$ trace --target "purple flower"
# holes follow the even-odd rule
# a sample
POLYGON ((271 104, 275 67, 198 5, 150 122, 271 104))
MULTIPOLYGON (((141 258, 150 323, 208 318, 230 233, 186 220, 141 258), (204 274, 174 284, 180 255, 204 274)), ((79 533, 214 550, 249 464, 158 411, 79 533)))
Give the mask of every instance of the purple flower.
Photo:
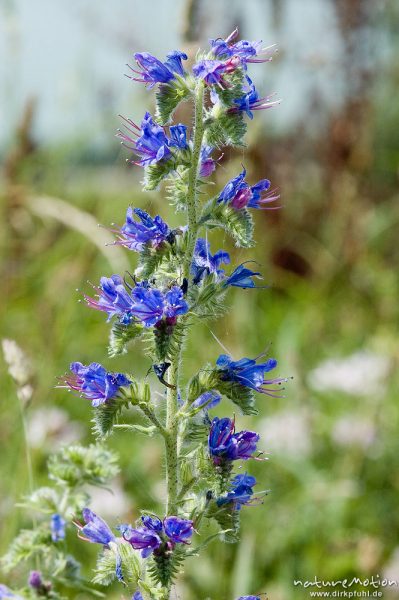
POLYGON ((141 554, 144 558, 150 555, 152 552, 160 547, 162 543, 161 537, 154 530, 147 527, 142 527, 134 529, 129 527, 123 534, 124 539, 130 543, 134 549, 141 550, 141 554))
POLYGON ((65 539, 65 527, 66 523, 60 514, 57 513, 52 515, 51 520, 51 537, 53 542, 57 542, 61 540, 65 539))
POLYGON ((51 590, 51 586, 45 584, 39 571, 33 570, 35 571, 31 571, 28 579, 28 583, 31 588, 36 590, 39 592, 43 592, 37 595, 48 595, 47 592, 51 590))
POLYGON ((238 600, 260 600, 260 598, 259 596, 255 596, 252 595, 248 596, 242 596, 237 599, 238 600))
POLYGON ((213 151, 212 146, 206 145, 201 147, 200 158, 200 168, 199 173, 201 177, 206 177, 210 176, 212 172, 216 169, 216 164, 214 160, 210 156, 213 151))
MULTIPOLYGON (((226 287, 230 286, 244 288, 253 288, 260 287, 256 285, 252 278, 255 277, 261 278, 261 273, 253 271, 244 266, 247 263, 242 263, 232 272, 230 276, 223 280, 223 285, 226 287)), ((267 286, 260 286, 265 287, 267 286)))
POLYGON ((182 543, 187 544, 193 532, 193 522, 174 516, 166 517, 163 523, 159 518, 145 515, 141 517, 145 527, 133 528, 124 525, 122 531, 124 539, 130 543, 133 548, 140 550, 143 557, 147 557, 153 552, 161 552, 161 546, 166 545, 171 550, 176 543, 182 543))
POLYGON ((153 218, 146 212, 139 208, 132 209, 132 207, 128 207, 126 215, 126 221, 120 229, 115 231, 118 236, 118 245, 122 245, 134 251, 141 252, 146 245, 156 248, 166 241, 170 235, 171 231, 167 224, 162 219, 158 214, 153 218), (138 216, 140 220, 136 222, 134 215, 138 216))
POLYGON ((201 79, 208 85, 217 85, 222 88, 230 86, 224 79, 224 75, 228 74, 232 72, 241 65, 241 59, 237 56, 232 56, 225 61, 206 59, 201 60, 193 66, 193 73, 196 78, 201 79))
POLYGON ((130 385, 131 381, 124 375, 120 373, 107 372, 105 368, 98 363, 91 363, 88 367, 79 362, 75 362, 70 364, 71 375, 65 376, 62 380, 66 385, 61 387, 67 387, 77 392, 81 395, 92 401, 92 406, 96 407, 117 396, 120 388, 130 385))
POLYGON ((82 512, 84 521, 87 524, 83 526, 77 522, 76 524, 79 530, 78 535, 82 540, 100 544, 104 546, 108 546, 110 542, 115 541, 115 537, 106 522, 88 508, 84 508, 82 512))
POLYGON ((253 120, 253 112, 251 111, 266 109, 276 105, 280 101, 271 101, 271 97, 260 98, 258 93, 251 79, 247 75, 246 79, 248 84, 243 89, 243 95, 233 101, 235 106, 230 108, 229 111, 234 112, 246 112, 249 118, 253 120))
POLYGON ((89 307, 108 313, 108 322, 113 316, 117 316, 122 324, 129 324, 133 318, 131 311, 132 300, 124 285, 123 279, 118 275, 113 275, 109 278, 103 276, 100 281, 100 287, 93 287, 98 292, 97 299, 84 294, 85 300, 89 307))
POLYGON ((256 502, 253 496, 253 488, 256 484, 256 480, 255 477, 244 474, 235 476, 231 482, 230 489, 226 495, 217 499, 218 506, 221 506, 232 503, 234 510, 240 510, 242 506, 256 502))
POLYGON ((212 422, 209 435, 208 442, 209 451, 215 465, 219 465, 225 462, 237 460, 246 460, 253 457, 254 452, 256 452, 259 435, 254 432, 245 430, 235 434, 235 426, 234 421, 228 418, 221 418, 215 417, 212 422))
POLYGON ((131 600, 143 600, 143 599, 142 595, 140 591, 136 591, 133 595, 131 600))
POLYGON ((245 208, 266 209, 274 209, 278 207, 271 207, 263 206, 279 199, 280 195, 276 193, 276 190, 271 190, 266 194, 262 193, 270 189, 270 181, 266 179, 261 180, 253 186, 249 186, 245 180, 246 172, 245 167, 240 174, 228 182, 221 192, 218 197, 218 202, 228 203, 237 210, 245 208))
POLYGON ((287 378, 264 379, 264 374, 274 369, 277 365, 276 359, 268 359, 266 362, 257 364, 255 359, 243 358, 238 361, 233 361, 229 355, 220 355, 216 362, 217 368, 220 374, 222 381, 227 381, 234 382, 258 392, 274 397, 280 397, 278 389, 263 387, 286 382, 287 378))
POLYGON ((130 68, 132 72, 138 75, 138 77, 128 77, 136 81, 144 83, 151 89, 156 83, 168 83, 175 78, 176 73, 179 75, 184 76, 184 70, 182 64, 182 59, 186 60, 188 56, 184 53, 179 51, 173 51, 166 56, 168 60, 164 63, 152 55, 146 52, 142 53, 136 53, 134 57, 141 71, 137 71, 131 67, 130 68))
POLYGON ((172 542, 177 543, 182 543, 187 544, 193 533, 193 521, 189 520, 182 519, 175 516, 171 516, 164 519, 164 528, 166 534, 172 542))
POLYGON ((221 400, 221 396, 216 391, 213 390, 202 393, 192 404, 192 408, 202 408, 206 411, 213 408, 219 404, 221 400))
POLYGON ((212 274, 216 275, 217 278, 223 275, 224 271, 218 267, 223 263, 228 264, 230 261, 230 257, 227 252, 220 250, 213 255, 210 252, 210 245, 204 238, 199 238, 196 243, 193 260, 191 267, 191 271, 193 275, 193 283, 198 284, 203 278, 212 274))
POLYGON ((155 123, 149 112, 146 112, 142 121, 140 129, 131 119, 125 119, 124 131, 118 130, 117 136, 121 139, 124 145, 135 152, 140 158, 139 162, 133 161, 134 163, 144 167, 156 163, 169 160, 172 156, 169 146, 170 142, 165 133, 164 128, 155 123))
POLYGON ((246 40, 235 41, 238 36, 238 30, 236 29, 225 39, 220 38, 210 41, 212 52, 215 57, 222 59, 235 56, 240 58, 244 66, 248 63, 258 63, 270 61, 272 59, 272 55, 276 50, 275 45, 268 47, 262 47, 262 41, 255 41, 251 42, 246 40))

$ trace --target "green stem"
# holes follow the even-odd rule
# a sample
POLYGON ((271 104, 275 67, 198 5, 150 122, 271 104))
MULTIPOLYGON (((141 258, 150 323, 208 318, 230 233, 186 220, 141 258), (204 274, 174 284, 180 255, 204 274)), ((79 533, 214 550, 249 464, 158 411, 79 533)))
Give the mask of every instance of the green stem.
MULTIPOLYGON (((179 434, 178 401, 179 375, 183 342, 171 358, 171 364, 168 370, 168 382, 170 386, 167 391, 167 407, 165 441, 167 485, 167 498, 166 515, 176 514, 177 510, 179 479, 178 449, 180 445, 178 440, 179 434)), ((195 94, 194 117, 194 132, 192 160, 188 176, 187 203, 187 223, 188 227, 186 252, 183 264, 183 275, 188 281, 198 232, 197 214, 198 194, 198 182, 200 155, 205 126, 203 117, 204 103, 204 84, 201 80, 197 85, 195 94)))

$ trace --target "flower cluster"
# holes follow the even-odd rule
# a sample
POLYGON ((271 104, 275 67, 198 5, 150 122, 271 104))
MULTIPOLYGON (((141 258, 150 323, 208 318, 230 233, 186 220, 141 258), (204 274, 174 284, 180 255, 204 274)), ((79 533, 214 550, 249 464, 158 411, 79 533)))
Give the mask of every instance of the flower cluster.
MULTIPOLYGON (((131 382, 124 374, 107 372, 103 366, 97 363, 92 363, 86 366, 79 362, 75 362, 70 364, 71 375, 64 376, 61 381, 64 385, 59 387, 66 387, 77 392, 82 396, 92 401, 92 406, 96 407, 116 397, 119 393, 121 388, 131 385, 131 382)), ((62 519, 58 515, 54 515, 52 523, 52 532, 53 540, 62 539, 63 531, 62 519)))
POLYGON ((127 325, 134 320, 138 321, 145 327, 150 327, 156 325, 164 318, 175 321, 176 317, 188 312, 188 306, 181 288, 173 285, 166 293, 150 286, 149 282, 142 282, 131 287, 118 275, 113 275, 109 278, 101 277, 100 286, 95 289, 99 292, 96 299, 85 294, 85 300, 90 307, 108 313, 108 320, 116 316, 122 324, 127 325))
POLYGON ((167 517, 162 521, 157 517, 146 515, 141 517, 143 523, 143 527, 133 528, 127 525, 123 525, 119 527, 125 540, 131 544, 134 549, 141 550, 141 554, 143 558, 147 557, 153 553, 158 553, 164 549, 172 550, 176 544, 188 544, 193 532, 193 521, 173 516, 167 517))
POLYGON ((264 374, 274 369, 277 365, 277 361, 271 358, 262 363, 257 363, 255 359, 243 358, 238 361, 233 361, 231 357, 223 354, 219 356, 216 362, 218 372, 223 381, 235 382, 242 386, 273 397, 279 397, 280 389, 265 387, 263 386, 277 385, 281 385, 282 382, 286 382, 288 378, 279 378, 265 379, 264 374))
POLYGON ((278 207, 263 206, 276 201, 280 197, 276 190, 270 190, 270 181, 266 179, 261 180, 252 187, 245 181, 246 173, 245 167, 240 174, 228 182, 221 192, 218 197, 218 202, 228 204, 237 210, 245 208, 263 209, 278 208, 278 207))
POLYGON ((240 510, 242 506, 251 504, 255 500, 253 496, 253 488, 256 484, 256 480, 255 477, 245 474, 241 474, 235 476, 231 482, 230 488, 226 494, 217 499, 217 505, 219 506, 232 505, 234 510, 240 510))
POLYGON ((236 460, 247 460, 252 457, 256 451, 259 439, 259 435, 254 432, 245 430, 235 434, 235 422, 229 418, 221 418, 215 417, 212 422, 208 439, 208 446, 210 455, 214 464, 219 465, 236 460))

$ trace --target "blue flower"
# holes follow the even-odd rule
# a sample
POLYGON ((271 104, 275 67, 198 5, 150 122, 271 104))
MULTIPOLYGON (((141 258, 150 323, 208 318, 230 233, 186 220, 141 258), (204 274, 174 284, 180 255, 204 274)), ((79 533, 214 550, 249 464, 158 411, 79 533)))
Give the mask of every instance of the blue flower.
POLYGON ((78 392, 81 395, 92 401, 92 406, 96 407, 117 396, 120 388, 130 385, 131 381, 124 375, 120 373, 107 372, 105 368, 98 363, 91 363, 88 367, 79 362, 75 362, 70 365, 71 374, 62 378, 62 382, 67 385, 63 386, 78 392))
POLYGON ((273 53, 275 52, 275 45, 265 48, 262 47, 262 41, 252 41, 252 42, 245 40, 236 41, 238 34, 238 29, 236 29, 225 39, 220 38, 210 40, 211 47, 213 55, 218 58, 236 57, 240 58, 244 67, 246 66, 246 63, 257 63, 270 61, 273 53))
POLYGON ((186 61, 187 57, 185 53, 178 51, 173 51, 167 55, 167 61, 163 63, 158 59, 147 52, 134 54, 134 57, 141 71, 136 71, 130 67, 133 73, 136 73, 140 77, 129 77, 133 80, 147 84, 150 89, 157 83, 166 84, 175 78, 175 73, 183 77, 185 73, 182 64, 182 59, 186 61))
POLYGON ((170 146, 174 146, 182 150, 185 150, 189 148, 187 141, 187 128, 184 124, 179 124, 170 127, 170 133, 171 137, 170 146))
POLYGON ((166 517, 163 522, 156 517, 145 515, 141 518, 145 527, 133 528, 128 526, 124 527, 123 534, 124 539, 130 543, 134 549, 140 550, 144 558, 157 551, 161 552, 161 546, 166 544, 168 549, 172 549, 176 543, 182 543, 187 544, 193 532, 193 521, 182 519, 175 516, 166 517))
POLYGON ((156 123, 154 121, 150 113, 146 112, 139 128, 131 119, 124 119, 125 123, 124 127, 126 131, 118 130, 117 136, 121 139, 124 145, 135 152, 140 158, 139 162, 134 161, 134 163, 144 167, 149 165, 168 160, 173 157, 169 148, 170 141, 166 135, 164 129, 156 123))
POLYGON ((158 247, 167 240, 171 233, 170 229, 158 214, 153 218, 146 212, 142 209, 129 207, 126 214, 126 221, 122 227, 116 231, 119 239, 116 244, 125 246, 131 250, 140 252, 148 245, 154 248, 158 247), (134 215, 138 216, 140 221, 134 220, 134 215))
POLYGON ((113 316, 117 316, 122 324, 129 324, 133 318, 131 311, 132 300, 130 295, 125 288, 123 279, 118 275, 113 275, 109 278, 105 277, 101 278, 99 287, 94 287, 95 290, 99 292, 96 299, 84 294, 84 297, 89 307, 108 313, 108 322, 113 316))
POLYGON ((213 151, 213 147, 208 145, 201 146, 200 159, 200 166, 199 173, 201 177, 206 177, 210 176, 212 172, 216 169, 216 165, 215 160, 210 157, 210 156, 213 151))
POLYGON ((240 510, 242 506, 249 505, 254 501, 253 494, 253 488, 256 484, 256 480, 255 477, 244 474, 234 477, 230 485, 230 489, 227 494, 217 499, 217 505, 221 506, 232 503, 234 510, 240 510))
POLYGON ((165 295, 165 303, 164 314, 169 318, 173 318, 185 313, 188 312, 188 305, 184 298, 183 292, 179 286, 173 286, 165 295))
POLYGON ((78 523, 77 524, 79 531, 79 537, 84 540, 93 543, 97 543, 107 547, 110 542, 115 542, 115 537, 111 530, 105 521, 88 508, 84 508, 82 512, 84 520, 86 524, 84 526, 78 523))
POLYGON ((65 527, 66 523, 60 514, 57 513, 52 515, 51 520, 51 537, 53 542, 57 542, 61 540, 65 539, 65 527))
POLYGON ((259 596, 255 596, 251 595, 249 596, 242 596, 237 599, 238 600, 261 600, 259 596))
POLYGON ((255 284, 252 278, 255 277, 261 278, 261 273, 253 271, 244 266, 247 263, 242 263, 223 281, 223 286, 230 286, 244 288, 253 288, 260 287, 255 284))
POLYGON ((258 93, 251 79, 247 76, 246 78, 247 82, 243 89, 243 95, 233 101, 235 106, 231 107, 228 111, 235 112, 245 112, 250 119, 253 119, 253 112, 251 111, 266 109, 276 105, 280 101, 271 101, 271 97, 267 97, 261 98, 258 93))
POLYGON ((213 408, 219 404, 221 400, 221 396, 216 391, 212 390, 203 393, 192 403, 192 407, 196 409, 202 408, 206 411, 213 408))
POLYGON ((143 286, 136 286, 132 292, 133 303, 131 306, 131 314, 140 320, 146 328, 154 325, 162 319, 164 313, 165 303, 163 293, 157 289, 147 288, 143 286))
POLYGON ((227 252, 220 250, 213 255, 210 252, 210 245, 204 238, 199 238, 196 243, 193 260, 191 267, 191 271, 193 275, 193 283, 198 284, 203 278, 212 274, 216 275, 217 278, 223 275, 224 271, 218 267, 223 263, 228 264, 230 261, 230 257, 227 252))
POLYGON ((233 361, 229 355, 220 355, 216 362, 217 368, 220 374, 222 381, 236 382, 241 385, 267 395, 275 397, 279 397, 279 390, 275 388, 262 387, 276 384, 280 384, 287 381, 287 378, 264 379, 264 374, 274 369, 278 365, 275 359, 268 359, 266 362, 257 364, 255 359, 243 358, 238 361, 233 361))
POLYGON ((184 519, 175 516, 171 516, 164 519, 164 528, 166 534, 172 542, 177 543, 182 543, 187 544, 193 533, 193 521, 184 519))
POLYGON ((277 208, 263 206, 279 199, 280 195, 276 194, 276 190, 271 190, 268 194, 263 194, 270 189, 270 181, 266 179, 261 180, 253 186, 249 186, 245 180, 246 172, 245 167, 240 174, 228 182, 218 196, 218 202, 228 203, 237 210, 245 208, 265 209, 266 208, 277 208))
POLYGON ((136 591, 133 595, 131 600, 143 600, 143 597, 140 591, 136 591))
POLYGON ((215 417, 212 422, 208 439, 208 446, 210 454, 215 465, 236 460, 246 460, 253 457, 253 455, 256 451, 259 439, 259 435, 255 432, 244 430, 235 434, 235 426, 234 421, 228 418, 221 418, 215 417))

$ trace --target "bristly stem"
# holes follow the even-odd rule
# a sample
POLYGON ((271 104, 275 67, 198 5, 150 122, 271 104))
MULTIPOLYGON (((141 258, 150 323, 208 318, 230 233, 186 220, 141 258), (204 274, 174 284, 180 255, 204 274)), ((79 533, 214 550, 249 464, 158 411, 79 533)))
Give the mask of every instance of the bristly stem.
MULTIPOLYGON (((178 405, 179 374, 181 361, 183 341, 181 341, 178 351, 171 357, 171 365, 168 371, 168 382, 170 386, 167 391, 167 408, 165 441, 166 457, 167 498, 166 515, 172 515, 177 513, 179 479, 178 448, 179 423, 177 416, 179 406, 178 405)), ((198 233, 197 213, 198 195, 198 180, 201 149, 205 129, 203 116, 204 104, 204 83, 199 81, 195 93, 194 118, 194 130, 192 160, 188 176, 187 205, 187 241, 186 252, 183 265, 183 277, 188 280, 198 233)))

